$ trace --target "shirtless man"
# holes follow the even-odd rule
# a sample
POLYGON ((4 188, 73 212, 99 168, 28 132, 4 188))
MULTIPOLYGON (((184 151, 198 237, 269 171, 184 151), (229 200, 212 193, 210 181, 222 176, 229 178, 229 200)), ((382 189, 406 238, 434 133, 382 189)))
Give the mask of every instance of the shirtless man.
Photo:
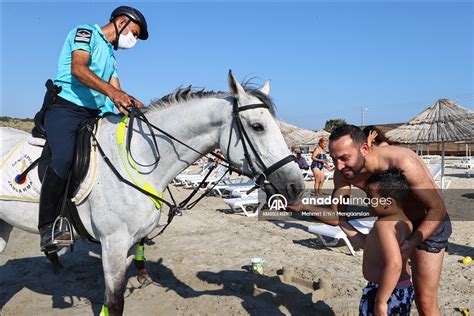
MULTIPOLYGON (((409 195, 404 211, 414 226, 412 236, 401 245, 402 258, 411 258, 416 307, 420 315, 436 316, 440 314, 437 299, 438 288, 443 260, 448 238, 451 234, 451 223, 447 214, 442 194, 436 185, 423 161, 411 150, 395 146, 369 147, 367 143, 367 138, 358 127, 351 125, 342 125, 335 129, 330 136, 329 150, 335 166, 333 197, 351 196, 351 185, 365 191, 366 181, 372 174, 387 170, 392 167, 400 169, 407 180, 410 187, 409 195)), ((321 211, 319 207, 312 205, 305 205, 300 202, 289 207, 290 210, 316 212, 321 211)), ((333 225, 339 225, 337 217, 332 218, 316 217, 320 221, 333 225)), ((331 205, 334 211, 344 209, 345 205, 331 205)))

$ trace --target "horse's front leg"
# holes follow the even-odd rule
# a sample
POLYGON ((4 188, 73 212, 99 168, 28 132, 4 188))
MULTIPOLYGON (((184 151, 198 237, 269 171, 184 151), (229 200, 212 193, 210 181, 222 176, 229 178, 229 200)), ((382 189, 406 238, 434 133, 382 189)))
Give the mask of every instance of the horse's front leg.
POLYGON ((137 279, 142 286, 150 285, 153 281, 148 272, 145 266, 145 246, 144 246, 146 237, 145 239, 144 237, 135 247, 134 264, 138 272, 137 279))
POLYGON ((105 285, 105 301, 104 306, 102 309, 101 315, 122 315, 123 313, 124 306, 125 276, 127 267, 130 262, 127 259, 127 253, 131 246, 125 238, 119 238, 109 237, 101 240, 102 248, 102 261, 104 273, 105 285))

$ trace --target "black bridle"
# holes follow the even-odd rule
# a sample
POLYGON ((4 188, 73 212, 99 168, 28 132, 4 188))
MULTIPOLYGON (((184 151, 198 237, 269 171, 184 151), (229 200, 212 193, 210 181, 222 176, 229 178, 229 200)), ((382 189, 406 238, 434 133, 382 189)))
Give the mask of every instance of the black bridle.
MULTIPOLYGON (((288 155, 267 168, 250 139, 244 127, 239 114, 244 111, 259 108, 264 108, 269 109, 269 106, 263 103, 245 105, 239 107, 237 99, 234 98, 233 103, 232 118, 236 125, 242 144, 245 159, 249 166, 256 185, 248 193, 265 185, 272 185, 268 178, 271 174, 283 166, 291 162, 296 162, 296 158, 292 155, 288 155), (263 172, 259 173, 256 169, 249 151, 249 148, 263 172)), ((103 159, 120 181, 132 187, 140 192, 169 206, 168 221, 161 231, 151 238, 152 239, 162 234, 171 222, 175 215, 180 213, 184 209, 188 210, 195 206, 198 202, 208 194, 218 182, 215 182, 213 187, 192 202, 191 201, 199 189, 206 181, 208 177, 214 168, 211 168, 201 182, 191 193, 185 200, 177 204, 168 186, 167 189, 172 199, 172 203, 154 194, 147 191, 124 178, 110 161, 101 147, 94 133, 91 134, 103 159)), ((155 133, 151 130, 156 130, 173 140, 206 158, 207 155, 195 149, 158 127, 149 122, 147 118, 142 111, 134 106, 132 106, 127 109, 129 113, 129 124, 127 138, 127 150, 132 157, 130 145, 132 137, 134 119, 138 119, 147 125, 154 142, 157 157, 154 163, 146 165, 138 164, 144 166, 152 166, 158 164, 160 157, 155 133)), ((230 161, 229 153, 232 131, 232 125, 230 131, 229 144, 227 150, 227 159, 213 152, 209 154, 224 161, 228 170, 222 175, 221 180, 230 170, 240 174, 244 174, 243 170, 233 167, 230 161)))
MULTIPOLYGON (((236 124, 238 133, 240 134, 240 138, 242 142, 242 146, 244 151, 244 156, 248 164, 255 182, 257 187, 261 187, 266 184, 271 184, 271 182, 267 180, 272 173, 288 163, 292 162, 296 162, 296 157, 291 154, 283 158, 269 167, 266 167, 265 164, 258 153, 250 139, 242 122, 239 113, 245 111, 260 108, 269 109, 269 106, 263 103, 252 104, 241 106, 239 107, 237 100, 234 97, 232 114, 233 116, 233 120, 236 124), (249 148, 252 152, 258 164, 260 165, 263 172, 259 173, 257 171, 250 155, 249 148)), ((231 128, 227 150, 227 154, 229 159, 229 154, 232 132, 232 128, 231 128)))

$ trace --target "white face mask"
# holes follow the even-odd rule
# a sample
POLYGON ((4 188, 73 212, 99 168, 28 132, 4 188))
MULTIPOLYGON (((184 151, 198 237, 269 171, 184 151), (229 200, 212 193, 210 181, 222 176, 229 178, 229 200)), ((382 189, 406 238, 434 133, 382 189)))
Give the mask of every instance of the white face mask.
POLYGON ((121 49, 127 49, 131 48, 136 44, 137 40, 133 34, 129 29, 127 26, 128 33, 126 35, 120 34, 118 44, 118 48, 121 49))

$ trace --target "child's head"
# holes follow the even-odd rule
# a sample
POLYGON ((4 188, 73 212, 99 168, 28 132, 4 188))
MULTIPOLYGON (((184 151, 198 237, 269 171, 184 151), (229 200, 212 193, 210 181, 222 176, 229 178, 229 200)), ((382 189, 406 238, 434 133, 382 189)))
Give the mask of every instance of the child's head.
POLYGON ((377 215, 386 215, 385 210, 393 210, 393 206, 402 210, 407 199, 409 191, 409 186, 405 177, 398 168, 391 168, 385 171, 373 174, 366 182, 366 192, 371 201, 371 210, 377 215))

